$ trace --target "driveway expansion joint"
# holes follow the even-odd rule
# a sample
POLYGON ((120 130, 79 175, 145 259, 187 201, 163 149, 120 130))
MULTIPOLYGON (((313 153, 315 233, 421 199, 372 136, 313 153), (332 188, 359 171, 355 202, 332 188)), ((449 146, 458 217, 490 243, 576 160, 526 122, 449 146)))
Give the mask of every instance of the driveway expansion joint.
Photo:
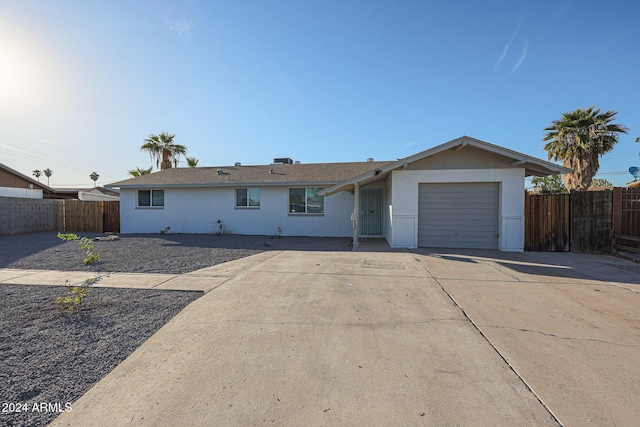
POLYGON ((625 347, 640 347, 640 345, 636 344, 630 344, 618 343, 592 338, 566 337, 550 333, 534 330, 523 328, 515 328, 506 326, 490 325, 477 325, 481 328, 502 329, 512 330, 524 332, 534 333, 549 337, 556 338, 563 340, 576 341, 588 341, 600 343, 609 345, 625 347))
POLYGON ((416 256, 413 252, 412 254, 425 270, 453 303, 461 312, 466 319, 495 352, 506 365, 517 377, 521 382, 532 394, 553 419, 556 422, 561 426, 565 426, 551 409, 533 389, 516 369, 511 365, 507 359, 498 349, 494 344, 483 332, 478 325, 458 303, 450 292, 448 292, 442 283, 431 272, 416 256))
POLYGON ((322 325, 345 326, 391 326, 412 325, 427 324, 437 322, 448 322, 448 321, 468 323, 468 319, 462 318, 435 318, 419 321, 408 321, 386 322, 366 322, 362 323, 354 322, 348 322, 344 323, 325 321, 303 322, 259 322, 247 320, 231 319, 226 322, 229 323, 236 323, 252 325, 274 325, 281 326, 294 325, 309 326, 322 325))

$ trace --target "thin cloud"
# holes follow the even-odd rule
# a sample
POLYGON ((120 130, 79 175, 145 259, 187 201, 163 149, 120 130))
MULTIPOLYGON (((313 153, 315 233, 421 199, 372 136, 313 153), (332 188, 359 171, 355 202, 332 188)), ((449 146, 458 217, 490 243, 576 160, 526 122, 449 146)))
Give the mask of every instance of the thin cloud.
POLYGON ((520 18, 520 21, 509 41, 504 47, 501 54, 500 53, 500 57, 496 63, 495 69, 497 70, 504 59, 507 55, 507 52, 509 52, 509 47, 510 49, 511 45, 515 40, 521 27, 522 27, 522 18, 520 18))
POLYGON ((183 17, 178 20, 170 21, 167 19, 165 19, 166 26, 167 25, 172 33, 177 33, 179 37, 183 38, 187 38, 191 36, 195 27, 196 27, 196 23, 194 20, 190 20, 183 17))
POLYGON ((512 74, 519 68, 526 58, 528 53, 528 45, 529 45, 528 41, 527 41, 522 51, 519 59, 511 71, 512 74))
POLYGON ((413 141, 410 141, 402 145, 401 148, 407 148, 412 146, 415 145, 416 141, 415 140, 411 140, 413 141))
POLYGON ((506 55, 511 44, 511 40, 510 42, 506 44, 495 66, 496 71, 500 66, 506 55))
POLYGON ((522 26, 522 20, 523 22, 522 15, 515 29, 511 38, 508 42, 504 47, 500 56, 497 61, 495 66, 495 70, 497 70, 507 55, 509 49, 512 44, 515 40, 522 26))
POLYGON ((7 149, 7 150, 26 155, 31 155, 33 151, 23 149, 18 147, 16 147, 5 142, 1 141, 0 142, 0 146, 6 147, 4 148, 7 149))
POLYGON ((46 144, 71 148, 71 146, 66 144, 55 141, 45 139, 32 136, 28 135, 25 136, 30 139, 38 142, 42 142, 46 144))

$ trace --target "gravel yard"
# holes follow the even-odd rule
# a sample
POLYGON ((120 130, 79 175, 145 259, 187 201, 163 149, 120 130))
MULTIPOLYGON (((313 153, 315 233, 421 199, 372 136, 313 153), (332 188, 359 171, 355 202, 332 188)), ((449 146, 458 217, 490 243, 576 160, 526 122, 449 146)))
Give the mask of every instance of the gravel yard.
MULTIPOLYGON (((55 231, 18 235, 0 236, 0 268, 34 269, 74 271, 181 274, 256 254, 268 250, 310 250, 319 251, 350 250, 350 238, 283 237, 231 235, 220 236, 208 234, 132 234, 120 235, 119 239, 111 241, 95 241, 95 252, 101 255, 101 260, 86 267, 79 260, 83 259, 83 251, 74 241, 66 242, 58 239, 55 231)), ((95 237, 94 233, 76 233, 80 236, 95 237)))
MULTIPOLYGON (((127 357, 188 304, 201 296, 202 292, 100 288, 94 288, 84 307, 78 313, 62 312, 54 302, 55 298, 66 294, 66 288, 48 286, 0 285, 0 405, 0 426, 45 426, 58 416, 58 412, 77 399, 127 357), (44 402, 45 410, 33 410, 39 408, 44 402)), ((84 253, 75 242, 66 242, 59 239, 54 231, 20 235, 0 236, 0 268, 101 272, 154 273, 180 274, 256 254, 268 250, 295 250, 338 251, 350 250, 350 238, 271 237, 263 236, 168 234, 164 235, 123 235, 114 241, 95 241, 95 251, 101 255, 101 260, 88 266, 82 264, 84 253)), ((76 233, 93 238, 96 234, 76 233)))
POLYGON ((77 313, 62 311, 54 302, 56 297, 64 295, 66 287, 11 285, 0 284, 0 393, 1 398, 0 426, 45 426, 58 416, 58 410, 72 403, 121 362, 188 304, 201 296, 201 292, 100 288, 94 288, 84 307, 77 313), (43 411, 35 410, 41 403, 58 405, 43 411))

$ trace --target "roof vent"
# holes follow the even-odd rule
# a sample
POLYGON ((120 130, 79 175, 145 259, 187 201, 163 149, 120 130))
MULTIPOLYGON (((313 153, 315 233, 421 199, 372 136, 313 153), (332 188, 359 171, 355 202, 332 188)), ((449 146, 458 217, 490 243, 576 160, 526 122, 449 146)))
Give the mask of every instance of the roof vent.
POLYGON ((274 172, 274 170, 273 169, 269 169, 269 174, 273 174, 274 172))
POLYGON ((365 161, 369 162, 373 162, 374 160, 374 159, 370 157, 365 161))
POLYGON ((273 161, 274 164, 292 164, 294 163, 292 159, 290 158, 274 158, 273 161))
POLYGON ((237 167, 241 166, 241 162, 237 162, 233 165, 237 167))
POLYGON ((218 169, 217 172, 218 175, 222 175, 223 174, 223 170, 222 169, 218 169))

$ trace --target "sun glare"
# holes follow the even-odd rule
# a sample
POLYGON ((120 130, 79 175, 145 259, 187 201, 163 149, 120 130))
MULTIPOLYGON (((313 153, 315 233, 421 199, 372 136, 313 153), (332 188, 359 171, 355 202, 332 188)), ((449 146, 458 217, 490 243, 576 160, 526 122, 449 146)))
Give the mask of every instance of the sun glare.
POLYGON ((9 28, 0 28, 0 111, 7 112, 35 108, 42 102, 46 92, 45 87, 46 70, 44 66, 43 58, 36 46, 27 36, 9 28))

